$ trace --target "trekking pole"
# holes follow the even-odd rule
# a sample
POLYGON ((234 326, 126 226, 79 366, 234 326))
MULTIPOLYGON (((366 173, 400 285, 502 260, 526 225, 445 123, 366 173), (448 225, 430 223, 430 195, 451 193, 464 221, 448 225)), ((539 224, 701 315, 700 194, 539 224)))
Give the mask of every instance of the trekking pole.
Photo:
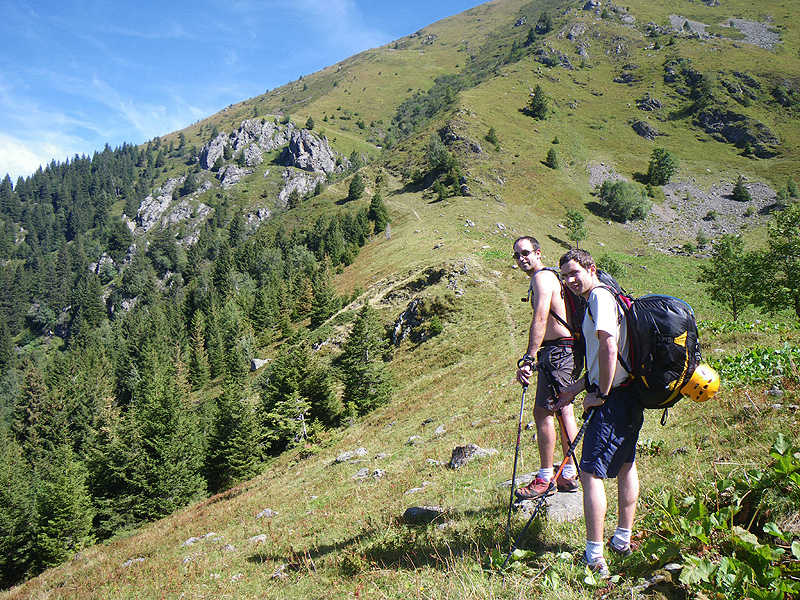
POLYGON ((568 459, 569 455, 574 453, 575 448, 584 434, 588 424, 595 413, 595 407, 591 407, 587 412, 583 423, 570 447, 569 451, 562 461, 555 475, 551 480, 547 490, 540 497, 538 502, 534 508, 533 512, 525 525, 523 529, 514 541, 508 554, 500 567, 500 571, 506 566, 512 554, 524 537, 529 527, 533 521, 547 497, 556 485, 556 480, 561 473, 568 459))
MULTIPOLYGON (((515 488, 515 481, 517 468, 518 456, 521 439, 522 424, 525 400, 528 385, 523 385, 522 390, 522 395, 519 414, 515 453, 512 474, 510 499, 509 504, 506 531, 506 544, 508 543, 510 534, 510 528, 515 488)), ((521 362, 517 364, 520 366, 521 362)))

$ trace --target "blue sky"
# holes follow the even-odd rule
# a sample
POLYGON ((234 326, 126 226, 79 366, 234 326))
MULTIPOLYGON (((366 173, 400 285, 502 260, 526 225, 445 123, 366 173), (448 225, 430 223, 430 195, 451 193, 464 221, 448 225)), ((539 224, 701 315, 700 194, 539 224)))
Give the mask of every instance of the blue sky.
POLYGON ((108 142, 113 148, 124 142, 139 143, 184 127, 227 106, 328 66, 363 50, 383 44, 413 32, 437 20, 480 4, 477 0, 404 0, 396 3, 371 0, 227 0, 223 2, 152 0, 18 1, 0 0, 0 176, 28 176, 41 164, 99 150, 108 142))

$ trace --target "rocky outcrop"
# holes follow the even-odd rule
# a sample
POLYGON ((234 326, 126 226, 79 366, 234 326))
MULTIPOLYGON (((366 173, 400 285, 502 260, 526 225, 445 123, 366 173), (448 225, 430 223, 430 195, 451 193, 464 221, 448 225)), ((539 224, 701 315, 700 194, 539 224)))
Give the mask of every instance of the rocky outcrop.
POLYGON ((259 208, 256 212, 246 215, 246 221, 248 225, 252 226, 257 225, 262 222, 269 219, 272 213, 269 209, 265 208, 259 208))
POLYGON ((636 105, 640 110, 649 111, 653 111, 661 109, 662 105, 661 101, 655 98, 651 97, 649 93, 646 93, 643 97, 636 100, 636 105))
POLYGON ((632 123, 632 127, 637 134, 644 138, 653 141, 658 135, 663 135, 650 125, 646 122, 641 120, 637 120, 632 123))
POLYGON ((263 153, 275 150, 289 143, 290 136, 296 129, 291 122, 284 126, 276 123, 274 119, 250 119, 242 122, 239 128, 232 136, 231 142, 235 156, 244 151, 247 166, 255 166, 263 161, 263 153))
POLYGON ((716 107, 712 107, 700 111, 695 118, 695 123, 701 127, 715 139, 733 144, 741 148, 749 145, 755 155, 761 158, 770 158, 777 154, 775 147, 780 144, 780 140, 766 125, 742 114, 716 107))
POLYGON ((142 202, 138 211, 136 219, 139 226, 146 232, 159 222, 162 216, 169 207, 172 201, 173 191, 185 181, 185 177, 174 179, 169 179, 160 187, 155 189, 152 194, 147 196, 142 202))
POLYGON ((209 170, 213 167, 218 159, 223 156, 225 147, 229 145, 229 140, 227 135, 223 133, 220 133, 212 140, 202 147, 200 154, 200 164, 204 169, 209 170))
POLYGON ((567 55, 555 49, 548 47, 542 47, 534 54, 534 60, 549 67, 554 67, 560 65, 569 70, 573 70, 574 68, 567 55))
POLYGON ((220 169, 217 176, 221 183, 221 187, 225 189, 229 188, 237 184, 241 179, 243 177, 252 173, 252 169, 241 167, 234 165, 228 165, 220 169))
POLYGON ((290 169, 285 169, 282 175, 284 182, 283 187, 279 193, 277 204, 282 207, 287 207, 289 196, 293 191, 297 191, 300 196, 304 197, 313 192, 318 182, 324 181, 325 177, 321 175, 311 174, 290 169))
POLYGON ((231 156, 237 156, 243 153, 246 165, 250 167, 263 163, 263 154, 285 146, 289 142, 291 134, 296 131, 293 124, 281 125, 274 119, 249 119, 242 122, 237 131, 229 135, 221 133, 201 148, 200 155, 200 163, 203 168, 209 170, 213 168, 217 160, 224 155, 225 147, 231 147, 231 156))
POLYGON ((461 134, 456 131, 456 125, 452 122, 450 122, 438 132, 443 143, 449 147, 455 146, 458 149, 476 154, 482 154, 482 148, 479 143, 467 136, 461 134))
POLYGON ((322 173, 332 173, 337 171, 336 154, 330 147, 327 138, 320 138, 309 131, 304 129, 297 131, 292 131, 288 145, 282 156, 283 164, 297 167, 306 171, 322 173))

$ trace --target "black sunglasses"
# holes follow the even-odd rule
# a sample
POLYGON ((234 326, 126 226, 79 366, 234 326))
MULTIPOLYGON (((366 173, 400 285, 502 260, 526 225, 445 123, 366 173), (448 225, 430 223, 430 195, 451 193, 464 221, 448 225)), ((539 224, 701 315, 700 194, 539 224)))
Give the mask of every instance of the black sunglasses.
POLYGON ((520 252, 513 252, 513 257, 518 260, 521 257, 526 257, 533 253, 533 250, 524 250, 520 252))

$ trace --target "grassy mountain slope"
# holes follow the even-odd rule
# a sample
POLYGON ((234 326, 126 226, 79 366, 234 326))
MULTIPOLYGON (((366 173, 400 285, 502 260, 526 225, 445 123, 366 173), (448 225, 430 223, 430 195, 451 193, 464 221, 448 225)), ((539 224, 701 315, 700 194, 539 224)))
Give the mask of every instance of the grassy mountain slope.
MULTIPOLYGON (((390 366, 396 381, 392 402, 352 425, 290 450, 270 463, 261 476, 155 523, 96 546, 0 597, 51 598, 235 597, 240 598, 445 598, 594 597, 578 567, 563 567, 567 574, 555 589, 541 588, 544 572, 583 545, 583 525, 538 522, 526 547, 538 551, 532 574, 502 578, 480 570, 488 551, 503 544, 507 489, 497 485, 510 477, 520 387, 513 382, 514 364, 526 341, 530 307, 520 301, 528 282, 512 265, 509 248, 515 236, 532 232, 542 242, 547 261, 555 263, 567 244, 565 230, 558 226, 568 208, 586 211, 589 237, 583 245, 595 255, 609 254, 626 268, 622 283, 637 294, 665 292, 688 299, 707 324, 701 332, 705 355, 719 358, 756 345, 777 346, 800 338, 789 315, 774 316, 775 328, 715 328, 707 323, 725 318, 696 281, 700 258, 658 252, 646 238, 585 209, 593 200, 587 164, 603 162, 628 179, 645 172, 653 145, 664 146, 681 160, 677 180, 693 179, 701 189, 742 174, 778 189, 798 171, 800 132, 794 110, 776 105, 768 86, 800 79, 799 40, 789 7, 780 3, 723 2, 718 8, 681 0, 658 4, 636 0, 627 2, 637 26, 625 25, 616 12, 605 19, 581 9, 582 2, 547 3, 555 25, 543 41, 568 55, 576 69, 548 68, 529 57, 498 67, 496 74, 461 92, 456 107, 381 155, 377 133, 388 126, 400 102, 417 89, 428 90, 436 76, 466 69, 468 55, 502 57, 511 47, 497 31, 523 39, 541 10, 537 3, 494 1, 425 28, 419 34, 367 52, 216 114, 184 131, 188 144, 204 144, 213 126, 227 132, 249 117, 284 112, 300 125, 310 116, 342 154, 357 150, 375 158, 365 169, 370 197, 378 167, 386 174, 386 200, 391 216, 391 235, 374 238, 335 280, 341 293, 364 290, 348 311, 367 301, 378 309, 384 323, 391 323, 413 297, 446 297, 456 288, 464 291, 444 318, 443 333, 417 345, 405 340, 390 366), (698 72, 749 73, 763 84, 758 100, 735 109, 765 124, 781 138, 777 155, 771 159, 748 159, 734 145, 714 140, 679 112, 691 102, 663 81, 665 59, 687 57, 698 72), (431 191, 410 181, 410 173, 424 164, 424 147, 432 133, 447 124, 482 146, 483 153, 459 153, 473 195, 435 202, 431 191), (656 51, 642 24, 665 24, 670 14, 717 25, 730 16, 760 21, 769 15, 783 42, 772 52, 734 40, 680 38, 656 51), (449 512, 439 525, 412 529, 400 521, 403 510, 412 505, 443 505, 449 512), (455 471, 427 461, 448 462, 452 448, 469 442, 500 452, 455 471), (552 98, 550 118, 537 122, 520 112, 537 83, 552 98), (582 66, 566 34, 577 23, 585 24, 589 55, 582 66), (628 122, 644 116, 664 134, 654 143, 637 136, 628 122), (655 116, 637 110, 635 100, 647 92, 664 103, 655 116), (366 447, 363 462, 332 464, 340 452, 366 447), (542 164, 549 147, 557 147, 565 167, 555 171, 542 164), (611 81, 631 63, 640 80, 628 86, 611 81), (496 129, 500 149, 483 140, 490 126, 496 129), (352 479, 363 466, 370 470, 365 480, 352 479), (513 27, 520 14, 528 15, 526 26, 513 27), (277 515, 257 518, 267 507, 277 515), (189 545, 187 539, 215 533, 189 545), (428 271, 442 276, 431 284, 428 271)), ((798 438, 797 412, 772 410, 763 384, 726 388, 706 406, 681 402, 664 429, 650 412, 641 437, 661 444, 658 451, 639 453, 642 481, 641 520, 653 507, 658 489, 684 490, 691 483, 763 464, 777 430, 798 438)), ((340 180, 290 218, 308 223, 346 196, 348 182, 340 180)), ((241 205, 257 204, 266 165, 233 191, 241 205)), ((535 445, 526 434, 521 472, 536 469, 535 445)), ((632 567, 613 593, 628 594, 637 574, 632 567)), ((766 216, 753 216, 747 235, 759 240, 766 216)), ((784 404, 796 402, 797 391, 788 387, 784 404)), ((717 84, 714 94, 736 107, 717 84)), ((615 501, 614 486, 609 486, 611 509, 615 501)), ((752 310, 747 319, 766 318, 752 310)))

